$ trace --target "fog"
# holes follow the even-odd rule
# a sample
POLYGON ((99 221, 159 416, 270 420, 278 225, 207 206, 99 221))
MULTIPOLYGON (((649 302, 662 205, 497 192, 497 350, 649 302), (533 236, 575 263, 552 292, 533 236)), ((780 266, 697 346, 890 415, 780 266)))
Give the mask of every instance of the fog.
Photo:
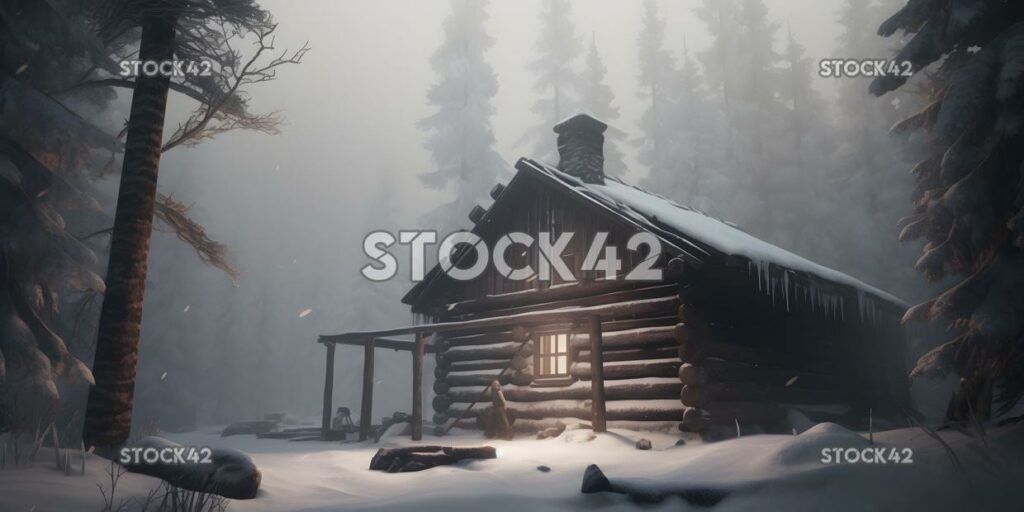
MULTIPOLYGON (((278 411, 299 415, 319 415, 325 351, 316 341, 318 335, 407 324, 415 320, 399 300, 412 283, 398 280, 377 285, 363 279, 358 270, 367 262, 361 251, 362 238, 373 228, 417 227, 423 214, 451 199, 446 192, 426 189, 416 176, 433 166, 417 121, 432 113, 425 92, 437 79, 428 60, 442 40, 442 22, 451 10, 448 0, 275 0, 262 2, 279 22, 276 47, 298 49, 307 39, 312 49, 300 65, 281 68, 275 81, 250 87, 252 111, 281 111, 286 122, 277 136, 234 131, 192 148, 177 148, 163 156, 159 188, 193 207, 192 212, 214 238, 229 245, 231 258, 244 275, 235 285, 220 271, 205 266, 189 248, 164 231, 154 237, 144 319, 136 419, 165 421, 194 414, 201 424, 250 419, 278 411)), ((496 149, 509 167, 531 150, 516 143, 522 132, 536 121, 528 108, 535 98, 526 65, 534 56, 539 0, 491 1, 488 31, 496 43, 486 55, 501 84, 493 102, 496 149)), ((589 0, 572 2, 578 36, 597 41, 621 115, 614 126, 635 138, 645 104, 637 95, 637 46, 643 9, 641 1, 589 0)), ((771 18, 779 23, 779 51, 788 28, 806 48, 809 59, 846 56, 836 47, 838 0, 810 2, 767 0, 771 18)), ((411 356, 379 349, 374 417, 410 409, 411 356)), ((662 0, 659 6, 668 26, 666 46, 678 54, 685 45, 693 53, 707 48, 711 37, 692 13, 699 1, 662 0)), ((362 357, 359 347, 339 347, 334 404, 358 410, 362 357)), ((647 175, 632 145, 623 145, 629 170, 622 178, 635 182, 647 175)), ((835 92, 836 82, 813 77, 814 88, 829 99, 835 92)), ((173 124, 191 106, 178 96, 171 102, 173 124)))

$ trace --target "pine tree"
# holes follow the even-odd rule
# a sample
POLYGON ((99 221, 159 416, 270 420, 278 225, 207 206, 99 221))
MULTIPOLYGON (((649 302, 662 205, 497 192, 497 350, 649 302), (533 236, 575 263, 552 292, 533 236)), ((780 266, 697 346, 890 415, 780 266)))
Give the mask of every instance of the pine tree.
MULTIPOLYGON (((88 2, 67 2, 60 13, 47 2, 34 2, 0 10, 0 95, 5 106, 0 109, 0 218, 0 432, 12 431, 15 437, 55 421, 54 412, 60 400, 68 400, 69 384, 85 385, 94 379, 82 360, 88 360, 88 352, 73 331, 69 311, 80 311, 104 292, 104 284, 97 272, 98 249, 94 239, 76 229, 91 229, 103 216, 100 203, 83 170, 100 171, 102 162, 119 149, 119 142, 100 127, 86 121, 47 92, 66 88, 70 76, 79 76, 93 66, 105 69, 117 68, 108 49, 98 43, 82 28, 91 20, 88 2)), ((94 91, 79 98, 80 105, 92 108, 107 108, 114 95, 94 91)))
POLYGON ((721 158, 725 165, 723 175, 736 175, 740 172, 737 151, 735 92, 737 81, 737 47, 738 31, 736 18, 738 10, 736 0, 703 0, 702 4, 694 10, 695 15, 704 23, 712 38, 712 43, 707 49, 698 53, 698 58, 702 64, 708 89, 718 96, 719 110, 724 114, 724 140, 721 158))
MULTIPOLYGON (((783 55, 786 64, 780 73, 779 100, 784 104, 785 116, 779 120, 784 128, 773 133, 776 168, 769 169, 773 175, 773 188, 769 198, 774 209, 773 241, 799 253, 823 261, 835 261, 838 246, 832 244, 829 217, 836 216, 832 186, 829 188, 830 170, 836 167, 832 159, 834 142, 833 129, 828 119, 825 101, 812 85, 812 63, 806 56, 804 47, 789 30, 783 55), (818 201, 809 198, 821 199, 826 197, 830 200, 818 201)), ((844 210, 840 215, 849 214, 844 210)))
POLYGON ((538 118, 538 122, 524 133, 519 142, 531 142, 534 147, 532 155, 536 158, 553 163, 558 161, 552 129, 559 122, 578 111, 580 104, 581 77, 577 65, 583 50, 582 44, 577 35, 571 16, 571 6, 569 0, 543 0, 539 21, 540 34, 536 44, 538 57, 528 64, 527 70, 536 78, 532 90, 541 96, 533 103, 531 110, 538 118))
MULTIPOLYGON (((948 408, 947 419, 954 422, 990 417, 992 404, 1002 413, 1017 403, 1024 392, 1024 235, 1024 147, 1020 120, 1024 112, 1024 3, 972 0, 957 2, 949 9, 929 8, 926 2, 911 0, 881 25, 878 33, 887 37, 899 30, 911 35, 894 58, 911 62, 916 73, 930 69, 925 84, 932 103, 893 127, 899 133, 923 130, 930 139, 927 154, 912 170, 917 179, 914 213, 902 221, 901 240, 923 238, 928 242, 914 267, 930 280, 954 279, 954 286, 907 311, 905 320, 947 321, 960 335, 921 357, 911 375, 943 375, 952 370, 961 375, 961 388, 948 408)), ((877 96, 894 90, 906 83, 906 77, 888 76, 875 79, 869 89, 877 96)))
POLYGON ((638 147, 638 161, 648 168, 649 184, 664 184, 674 182, 680 178, 680 164, 677 159, 677 119, 678 70, 673 55, 665 46, 666 21, 660 14, 655 0, 645 0, 640 37, 638 41, 639 51, 638 59, 640 70, 638 78, 639 86, 638 97, 646 102, 646 108, 639 123, 642 134, 635 142, 638 147))
POLYGON ((626 168, 624 157, 619 145, 625 138, 625 133, 614 128, 614 123, 620 116, 618 107, 614 105, 615 99, 612 89, 605 81, 607 70, 599 53, 596 42, 596 37, 592 37, 591 43, 586 60, 586 67, 581 84, 581 102, 583 110, 607 123, 612 129, 608 130, 605 135, 604 155, 605 169, 610 170, 614 173, 623 173, 626 168))
POLYGON ((486 196, 487 191, 495 184, 505 164, 494 149, 495 140, 490 119, 494 112, 491 102, 498 89, 497 77, 485 58, 485 54, 494 41, 486 32, 486 3, 472 0, 451 0, 452 12, 445 22, 445 40, 432 56, 430 64, 441 80, 428 91, 428 103, 438 109, 435 113, 419 122, 419 128, 429 132, 426 147, 430 150, 436 169, 420 176, 424 183, 433 188, 454 187, 455 197, 453 202, 440 208, 428 216, 436 222, 453 227, 461 223, 473 205, 486 196))

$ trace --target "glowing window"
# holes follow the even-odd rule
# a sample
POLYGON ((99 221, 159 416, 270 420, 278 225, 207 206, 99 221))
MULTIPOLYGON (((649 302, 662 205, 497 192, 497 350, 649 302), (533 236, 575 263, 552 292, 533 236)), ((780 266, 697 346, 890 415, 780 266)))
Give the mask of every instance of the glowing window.
POLYGON ((536 372, 537 377, 563 377, 569 375, 569 367, 568 334, 554 334, 552 335, 545 335, 540 337, 537 359, 536 372))

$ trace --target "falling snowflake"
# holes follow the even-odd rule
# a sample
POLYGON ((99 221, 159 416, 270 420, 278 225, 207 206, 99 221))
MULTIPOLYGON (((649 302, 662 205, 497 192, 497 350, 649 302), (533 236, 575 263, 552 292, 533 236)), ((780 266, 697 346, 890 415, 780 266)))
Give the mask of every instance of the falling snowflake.
POLYGON ((167 371, 163 372, 160 378, 161 381, 165 379, 168 373, 166 372, 167 371))
POLYGON ((313 310, 308 308, 303 310, 298 314, 299 318, 303 318, 309 315, 312 311, 313 310))
POLYGON ((190 305, 186 305, 184 309, 183 308, 183 313, 187 313, 190 309, 190 305))

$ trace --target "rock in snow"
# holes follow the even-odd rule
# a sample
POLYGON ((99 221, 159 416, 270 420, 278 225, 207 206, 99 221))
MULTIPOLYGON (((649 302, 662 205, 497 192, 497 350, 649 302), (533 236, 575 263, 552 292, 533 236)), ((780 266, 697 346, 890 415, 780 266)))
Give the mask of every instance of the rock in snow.
MULTIPOLYGON (((261 473, 251 458, 243 452, 229 448, 211 448, 210 462, 161 463, 124 464, 126 470, 159 478, 175 486, 190 490, 215 494, 234 499, 250 499, 256 497, 261 481, 261 473)), ((145 437, 131 447, 162 449, 181 448, 181 445, 159 437, 145 437)))

